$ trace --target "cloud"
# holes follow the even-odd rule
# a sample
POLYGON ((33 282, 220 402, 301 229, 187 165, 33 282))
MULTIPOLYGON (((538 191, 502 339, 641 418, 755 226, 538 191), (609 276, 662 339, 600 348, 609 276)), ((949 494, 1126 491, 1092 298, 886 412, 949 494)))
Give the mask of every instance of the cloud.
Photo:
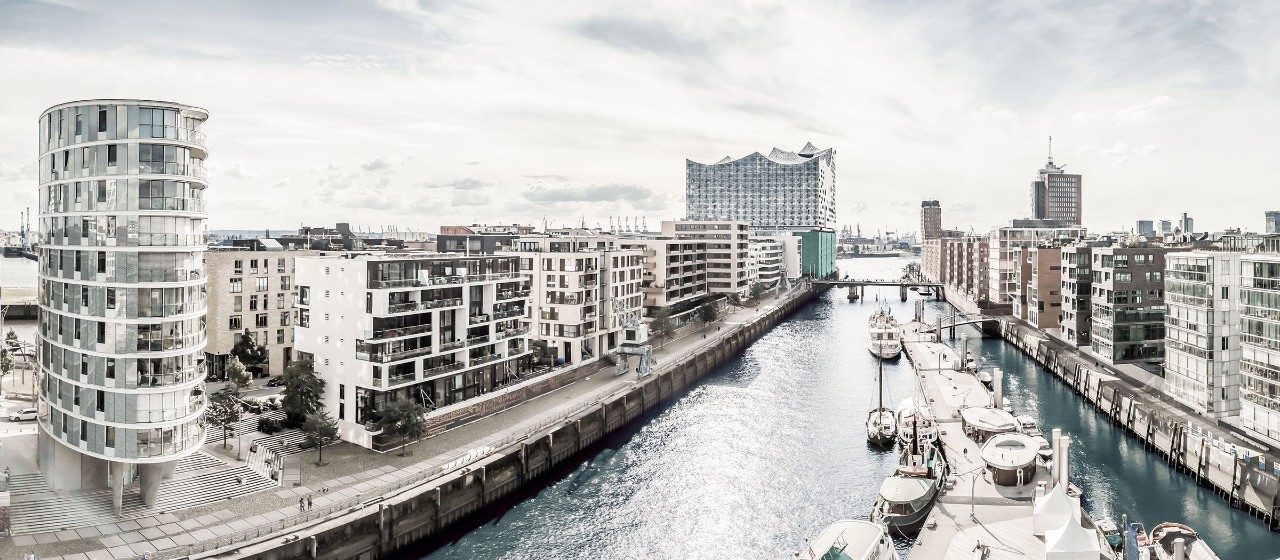
POLYGON ((1094 121, 1098 116, 1098 112, 1089 112, 1081 111, 1074 114, 1071 119, 1073 122, 1077 122, 1081 123, 1094 121))
POLYGON ((1172 105, 1174 101, 1171 97, 1161 95, 1149 101, 1116 111, 1115 116, 1117 126, 1130 124, 1134 124, 1154 119, 1157 115, 1157 112, 1172 105))
POLYGON ((463 206, 483 206, 491 203, 490 198, 483 193, 471 192, 463 192, 457 194, 452 200, 452 205, 456 207, 463 206))
POLYGON ((633 184, 608 183, 604 184, 577 186, 557 186, 533 185, 523 194, 524 198, 532 202, 554 203, 571 202, 640 201, 654 196, 653 190, 633 184))
POLYGON ((466 178, 458 179, 445 183, 432 183, 426 182, 417 184, 420 187, 429 189, 446 188, 451 188, 462 191, 471 191, 486 188, 494 184, 493 183, 485 182, 472 178, 466 178))
POLYGON ((584 20, 576 26, 576 31, 584 37, 610 45, 623 50, 647 53, 667 57, 694 58, 705 58, 709 56, 710 46, 703 40, 692 38, 690 34, 681 31, 663 22, 634 20, 610 16, 600 16, 584 20))
POLYGON ((1126 164, 1132 156, 1146 156, 1153 155, 1162 151, 1162 147, 1155 145, 1146 145, 1139 147, 1131 147, 1122 142, 1118 142, 1112 147, 1098 151, 1100 155, 1116 158, 1111 163, 1112 166, 1121 166, 1126 164))
POLYGON ((228 168, 221 170, 224 175, 234 178, 243 179, 251 179, 256 178, 259 176, 244 166, 241 162, 238 161, 228 168))
POLYGON ((412 65, 416 57, 405 55, 393 55, 389 56, 375 55, 345 54, 307 54, 303 58, 304 63, 308 66, 333 70, 354 71, 383 70, 401 70, 412 65))
POLYGON ((276 182, 276 183, 272 185, 272 189, 280 189, 288 186, 291 182, 287 179, 276 182))
POLYGON ((389 159, 384 157, 378 157, 360 165, 362 169, 368 172, 385 172, 390 171, 393 165, 389 159))
POLYGON ((7 181, 36 180, 36 164, 33 162, 19 166, 0 163, 0 180, 7 181))

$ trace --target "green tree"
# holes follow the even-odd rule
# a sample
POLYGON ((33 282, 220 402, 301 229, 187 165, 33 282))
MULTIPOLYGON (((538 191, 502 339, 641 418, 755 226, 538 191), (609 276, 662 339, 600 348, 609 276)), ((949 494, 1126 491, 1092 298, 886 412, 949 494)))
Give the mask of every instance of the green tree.
POLYGON ((325 388, 325 381, 317 376, 310 358, 293 362, 286 369, 283 375, 284 386, 281 402, 281 406, 285 413, 289 427, 295 427, 301 424, 306 418, 319 410, 325 388))
POLYGON ((735 307, 742 308, 742 299, 738 293, 732 293, 727 296, 727 301, 728 305, 735 307))
POLYGON ((530 346, 533 353, 535 363, 544 363, 549 359, 548 346, 546 340, 535 339, 530 340, 530 346))
POLYGON ((0 381, 2 381, 4 376, 11 375, 14 367, 14 361, 12 358, 8 349, 0 346, 0 381))
POLYGON ((750 291, 750 296, 752 300, 759 300, 767 288, 760 282, 757 282, 751 286, 750 291))
POLYGON ((6 346, 12 349, 15 349, 19 347, 19 339, 17 334, 14 329, 10 328, 5 336, 5 340, 6 346))
POLYGON ((257 343, 249 329, 245 329, 242 335, 238 339, 229 353, 236 358, 248 369, 259 368, 268 361, 269 354, 265 346, 257 343))
POLYGON ((654 314, 649 325, 649 331, 652 336, 661 340, 660 346, 672 334, 673 326, 670 317, 671 314, 669 308, 660 308, 654 314))
POLYGON ((245 388, 251 385, 252 381, 252 377, 237 356, 233 355, 228 360, 225 367, 226 378, 227 382, 235 386, 237 391, 245 388))
POLYGON ((424 416, 428 411, 419 403, 411 399, 402 399, 390 402, 381 411, 382 416, 376 425, 385 433, 400 438, 401 442, 401 451, 400 456, 405 456, 406 445, 411 441, 417 441, 426 435, 427 428, 424 416))
POLYGON ((707 302, 698 307, 697 313, 699 318, 703 323, 704 330, 706 325, 716 320, 720 314, 714 302, 707 302))
POLYGON ((337 440, 339 436, 337 423, 327 411, 322 409, 312 415, 308 416, 301 429, 310 445, 314 445, 318 451, 317 466, 324 466, 322 449, 324 445, 337 440))
POLYGON ((216 427, 222 431, 224 450, 227 446, 228 432, 241 417, 241 409, 237 401, 238 393, 234 391, 216 393, 210 398, 209 405, 206 415, 209 424, 216 427))

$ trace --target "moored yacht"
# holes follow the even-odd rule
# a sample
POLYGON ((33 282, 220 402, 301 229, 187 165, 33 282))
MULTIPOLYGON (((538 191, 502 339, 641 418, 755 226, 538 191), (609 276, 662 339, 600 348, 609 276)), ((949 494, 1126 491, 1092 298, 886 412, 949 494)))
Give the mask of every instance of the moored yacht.
POLYGON ((809 560, 901 560, 884 525, 862 520, 841 520, 827 527, 806 547, 805 552, 796 556, 809 560))
POLYGON ((932 445, 938 439, 938 428, 928 410, 918 408, 916 399, 909 398, 902 401, 897 408, 896 417, 899 443, 905 447, 910 445, 914 437, 924 444, 932 445))
POLYGON ((877 377, 879 400, 869 414, 867 422, 867 438, 870 443, 884 447, 891 447, 894 442, 897 424, 894 412, 884 405, 883 359, 880 359, 877 377))
POLYGON ((870 336, 869 349, 872 354, 880 358, 889 359, 897 357, 902 352, 902 334, 898 323, 885 308, 881 308, 869 320, 869 331, 870 336))
POLYGON ((883 482, 876 502, 871 513, 872 521, 886 524, 892 533, 911 537, 920 530, 937 498, 946 469, 946 462, 941 456, 936 445, 919 443, 920 439, 912 439, 912 443, 902 449, 902 462, 894 473, 883 482))
POLYGON ((1221 560, 1193 529, 1183 524, 1170 522, 1160 524, 1153 528, 1145 545, 1141 545, 1139 557, 1142 560, 1221 560))

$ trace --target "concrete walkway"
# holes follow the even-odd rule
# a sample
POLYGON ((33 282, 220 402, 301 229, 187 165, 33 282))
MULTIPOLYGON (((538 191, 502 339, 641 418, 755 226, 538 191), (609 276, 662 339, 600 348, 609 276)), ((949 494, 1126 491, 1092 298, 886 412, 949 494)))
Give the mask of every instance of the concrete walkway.
MULTIPOLYGON (((174 558, 260 538, 339 515, 363 501, 419 485, 478 460, 496 448, 515 441, 578 412, 635 383, 635 375, 615 376, 612 366, 597 363, 587 365, 598 369, 590 376, 499 413, 407 446, 408 457, 394 451, 381 454, 345 442, 323 448, 325 466, 314 466, 315 453, 301 454, 301 484, 241 497, 235 501, 165 513, 167 523, 153 527, 116 526, 116 534, 107 534, 113 527, 102 526, 94 537, 72 538, 75 533, 30 535, 30 539, 0 539, 0 558, 20 558, 25 553, 38 552, 42 560, 102 560, 140 557, 144 552, 160 551, 156 558, 174 558)), ((689 330, 682 338, 664 343, 655 350, 656 369, 661 371, 685 356, 701 352, 778 305, 781 301, 768 296, 755 307, 735 309, 704 329, 689 330)), ((236 465, 234 450, 215 445, 204 448, 236 465)), ((804 292, 797 290, 792 297, 802 297, 804 292)))

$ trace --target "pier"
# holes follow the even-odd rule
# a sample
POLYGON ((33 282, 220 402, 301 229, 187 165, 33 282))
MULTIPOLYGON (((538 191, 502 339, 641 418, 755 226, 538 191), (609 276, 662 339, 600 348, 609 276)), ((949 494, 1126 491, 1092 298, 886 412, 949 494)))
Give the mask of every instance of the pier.
POLYGON ((0 312, 5 318, 10 320, 19 319, 34 320, 38 318, 37 288, 28 288, 0 287, 0 312))

